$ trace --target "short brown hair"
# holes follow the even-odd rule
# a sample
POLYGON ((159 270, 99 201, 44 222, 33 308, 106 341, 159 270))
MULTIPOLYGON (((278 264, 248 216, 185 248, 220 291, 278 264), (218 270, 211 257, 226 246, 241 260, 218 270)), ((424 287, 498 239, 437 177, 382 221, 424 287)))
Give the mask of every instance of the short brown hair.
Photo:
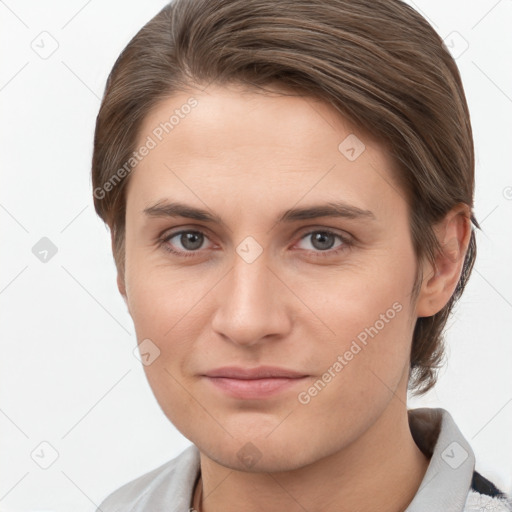
MULTIPOLYGON (((472 223, 479 228, 473 213, 474 151, 469 111, 457 66, 437 33, 421 15, 400 0, 219 0, 173 0, 136 34, 118 58, 109 76, 96 123, 92 169, 95 210, 112 230, 114 256, 118 271, 124 279, 125 192, 135 146, 141 123, 155 105, 177 92, 212 83, 221 84, 237 83, 256 89, 277 83, 285 88, 329 103, 353 124, 370 133, 388 149, 398 170, 397 177, 409 205, 410 230, 417 261, 427 258, 435 266, 435 256, 441 248, 432 229, 457 203, 469 205, 472 223)), ((409 387, 418 395, 434 386, 444 352, 443 330, 454 304, 461 296, 471 272, 476 255, 475 234, 473 228, 460 279, 453 295, 445 307, 433 316, 417 319, 412 340, 409 387)), ((416 299, 423 277, 419 270, 411 296, 416 299)))

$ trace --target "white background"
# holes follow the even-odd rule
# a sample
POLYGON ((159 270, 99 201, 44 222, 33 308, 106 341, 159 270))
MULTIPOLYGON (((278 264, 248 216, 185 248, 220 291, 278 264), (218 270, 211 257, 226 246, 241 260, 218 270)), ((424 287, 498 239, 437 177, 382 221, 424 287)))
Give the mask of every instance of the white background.
MULTIPOLYGON (((0 264, 1 359, 0 446, 1 454, 0 511, 93 511, 103 498, 122 484, 178 455, 190 443, 168 422, 153 396, 139 362, 132 354, 136 344, 132 322, 117 288, 108 232, 93 210, 90 169, 94 125, 106 79, 115 59, 137 30, 164 6, 164 1, 89 0, 29 1, 0 0, 0 33, 2 53, 0 72, 2 186, 0 190, 1 257, 0 264), (31 251, 41 237, 48 237, 59 251, 44 264, 31 251), (56 461, 47 469, 40 468, 30 456, 34 450, 48 460, 53 451, 43 441, 59 453, 56 461), (45 60, 31 48, 45 36, 46 48, 58 43, 58 49, 45 60)), ((450 322, 447 336, 448 360, 435 391, 409 405, 447 408, 476 453, 477 469, 509 493, 512 489, 512 342, 512 175, 511 171, 512 115, 512 0, 445 1, 419 0, 412 4, 426 16, 441 36, 452 42, 470 106, 476 149, 477 174, 476 215, 484 231, 477 234, 478 258, 470 283, 450 322)))

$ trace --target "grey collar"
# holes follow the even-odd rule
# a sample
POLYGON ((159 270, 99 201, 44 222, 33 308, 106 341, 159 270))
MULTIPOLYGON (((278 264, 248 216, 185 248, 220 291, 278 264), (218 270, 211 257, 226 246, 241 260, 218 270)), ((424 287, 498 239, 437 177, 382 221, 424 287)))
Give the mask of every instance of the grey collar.
MULTIPOLYGON (((443 409, 421 408, 408 410, 410 430, 417 445, 431 459, 421 484, 415 496, 405 512, 462 512, 470 491, 475 462, 474 453, 447 411, 443 409)), ((107 497, 97 510, 104 512, 118 511, 141 512, 149 510, 153 512, 190 512, 194 486, 200 470, 200 456, 198 448, 192 444, 175 458, 161 466, 128 483, 107 497)))
POLYGON ((436 509, 445 512, 459 512, 463 511, 470 490, 475 464, 474 452, 456 425, 452 417, 446 410, 439 408, 421 408, 408 410, 410 430, 417 445, 424 453, 431 457, 429 465, 417 493, 407 508, 405 512, 431 512, 436 509))

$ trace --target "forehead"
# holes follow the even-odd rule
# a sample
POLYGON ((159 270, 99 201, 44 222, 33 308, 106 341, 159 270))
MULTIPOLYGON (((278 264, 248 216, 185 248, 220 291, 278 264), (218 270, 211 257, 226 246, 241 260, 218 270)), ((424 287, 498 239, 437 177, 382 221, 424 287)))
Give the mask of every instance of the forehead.
POLYGON ((331 105, 311 97, 292 95, 285 90, 264 93, 233 85, 228 87, 211 85, 204 91, 179 92, 160 102, 145 118, 138 135, 137 148, 147 145, 152 147, 132 171, 127 197, 130 202, 130 190, 136 190, 135 199, 139 208, 170 193, 189 198, 197 204, 201 196, 211 202, 226 196, 245 210, 265 207, 260 198, 265 197, 268 204, 276 202, 281 206, 286 202, 296 202, 305 199, 344 199, 364 209, 375 200, 382 204, 386 197, 400 196, 400 190, 392 175, 393 162, 382 144, 365 132, 349 123, 331 105))
POLYGON ((264 144, 300 158, 319 157, 331 153, 337 154, 339 142, 348 134, 354 134, 367 143, 376 146, 380 143, 368 133, 350 123, 331 105, 318 99, 275 86, 263 91, 236 84, 223 86, 210 85, 203 91, 199 90, 181 91, 157 104, 146 116, 141 126, 138 143, 143 143, 145 137, 152 134, 160 147, 175 142, 175 146, 186 144, 187 155, 201 157, 219 157, 219 149, 225 149, 231 153, 242 146, 247 151, 257 152, 257 148, 264 144))

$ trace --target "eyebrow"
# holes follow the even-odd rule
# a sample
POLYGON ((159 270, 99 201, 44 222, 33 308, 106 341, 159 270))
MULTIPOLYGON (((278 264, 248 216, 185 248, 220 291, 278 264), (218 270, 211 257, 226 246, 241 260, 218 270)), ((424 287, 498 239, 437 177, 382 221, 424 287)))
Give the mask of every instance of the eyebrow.
MULTIPOLYGON (((330 202, 324 204, 298 208, 289 209, 281 213, 278 217, 277 223, 290 223, 295 221, 315 219, 323 217, 342 218, 360 220, 377 220, 373 212, 342 202, 330 202)), ((180 217, 218 224, 224 226, 225 224, 220 217, 206 210, 198 208, 179 202, 172 202, 164 200, 157 203, 144 209, 143 213, 150 217, 180 217)))

